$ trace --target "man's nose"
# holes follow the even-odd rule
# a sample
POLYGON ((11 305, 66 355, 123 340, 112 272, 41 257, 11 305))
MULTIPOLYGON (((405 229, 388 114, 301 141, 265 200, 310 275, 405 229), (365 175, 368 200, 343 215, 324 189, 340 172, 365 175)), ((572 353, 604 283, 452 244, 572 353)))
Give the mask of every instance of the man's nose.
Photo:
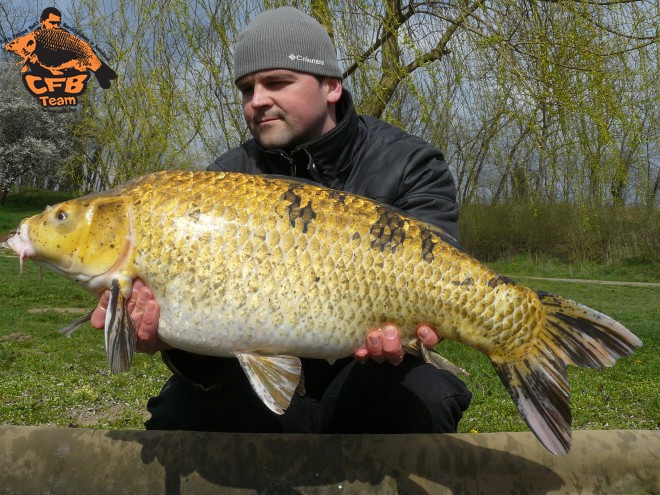
POLYGON ((265 106, 272 106, 272 99, 267 89, 259 85, 255 85, 252 96, 251 102, 252 108, 257 108, 265 106))

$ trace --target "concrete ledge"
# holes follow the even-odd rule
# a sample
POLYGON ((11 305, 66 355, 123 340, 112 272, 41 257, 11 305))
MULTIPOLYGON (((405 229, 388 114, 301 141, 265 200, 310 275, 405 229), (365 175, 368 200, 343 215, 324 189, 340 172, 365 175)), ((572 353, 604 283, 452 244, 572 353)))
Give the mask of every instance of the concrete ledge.
POLYGON ((157 494, 267 493, 322 494, 332 493, 351 494, 553 494, 557 493, 648 494, 660 492, 660 433, 652 431, 578 431, 574 433, 573 449, 568 456, 556 457, 544 450, 531 433, 431 435, 299 435, 130 431, 0 426, 0 494, 157 494))

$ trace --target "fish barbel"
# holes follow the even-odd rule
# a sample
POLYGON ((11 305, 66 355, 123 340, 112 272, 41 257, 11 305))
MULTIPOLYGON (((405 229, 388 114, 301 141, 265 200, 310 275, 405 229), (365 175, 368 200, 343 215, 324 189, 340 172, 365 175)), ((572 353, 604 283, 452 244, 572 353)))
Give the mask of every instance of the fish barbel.
POLYGON ((432 351, 417 345, 415 330, 421 322, 436 328, 438 336, 455 340, 486 353, 531 430, 547 449, 557 454, 569 451, 571 438, 571 416, 566 364, 600 368, 613 365, 617 358, 630 355, 642 342, 620 324, 606 316, 564 298, 526 288, 498 274, 469 256, 442 229, 409 217, 395 209, 366 198, 288 179, 227 172, 160 172, 134 180, 113 190, 64 202, 22 222, 16 235, 7 241, 12 250, 78 282, 95 294, 112 289, 105 327, 108 358, 113 372, 128 370, 135 344, 135 331, 125 308, 134 278, 139 277, 152 289, 161 307, 159 337, 173 347, 200 354, 237 357, 255 390, 267 406, 280 415, 287 407, 300 379, 300 357, 332 360, 350 355, 364 342, 367 331, 389 321, 400 325, 403 349, 442 367, 442 360, 432 351))

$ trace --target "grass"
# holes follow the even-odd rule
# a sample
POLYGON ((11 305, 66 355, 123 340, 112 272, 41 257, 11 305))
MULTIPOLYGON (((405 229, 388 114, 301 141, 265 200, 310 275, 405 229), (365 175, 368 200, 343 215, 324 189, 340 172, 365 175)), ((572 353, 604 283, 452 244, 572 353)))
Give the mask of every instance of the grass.
POLYGON ((69 338, 61 336, 57 330, 95 306, 95 299, 73 283, 49 272, 41 273, 37 266, 26 262, 24 277, 18 277, 18 258, 0 250, 0 414, 0 424, 78 426, 113 428, 141 428, 145 418, 145 406, 147 398, 156 394, 169 374, 159 358, 140 354, 136 356, 132 370, 125 374, 111 375, 105 356, 102 333, 85 324, 69 338))
MULTIPOLYGON (((149 397, 156 394, 170 373, 157 356, 136 355, 131 372, 117 375, 110 374, 104 352, 102 333, 85 325, 68 339, 60 335, 57 330, 95 305, 95 299, 73 283, 49 272, 41 273, 37 265, 26 263, 23 277, 18 276, 18 258, 7 251, 0 250, 0 424, 129 429, 141 429, 146 418, 145 406, 149 397)), ((525 280, 523 276, 660 282, 657 270, 632 260, 607 266, 566 264, 542 258, 520 257, 507 261, 499 261, 492 264, 495 269, 535 288, 564 295, 605 313, 620 321, 643 340, 644 346, 632 357, 620 360, 615 367, 599 371, 569 368, 575 429, 657 429, 660 425, 660 408, 657 381, 660 371, 658 324, 660 320, 660 289, 650 286, 596 285, 587 282, 571 283, 541 280, 525 280)), ((474 394, 473 402, 462 420, 460 432, 527 431, 526 426, 485 356, 467 347, 451 342, 443 342, 439 348, 441 353, 471 373, 464 379, 474 394)), ((31 198, 11 198, 6 208, 0 208, 0 235, 16 227, 19 220, 41 210, 45 204, 58 202, 52 195, 46 198, 37 194, 31 198)))
MULTIPOLYGON (((660 264, 635 258, 630 258, 606 264, 600 264, 590 261, 568 263, 546 256, 520 255, 509 259, 496 261, 488 263, 493 269, 514 277, 541 277, 595 280, 657 283, 660 282, 660 264)), ((521 278, 520 282, 525 282, 521 278)))

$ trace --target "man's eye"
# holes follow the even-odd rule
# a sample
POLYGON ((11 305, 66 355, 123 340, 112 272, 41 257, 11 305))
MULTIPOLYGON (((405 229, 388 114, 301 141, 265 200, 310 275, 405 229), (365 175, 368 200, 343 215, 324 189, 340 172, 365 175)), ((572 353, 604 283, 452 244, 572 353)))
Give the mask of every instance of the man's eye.
POLYGON ((280 89, 288 85, 288 81, 279 80, 278 80, 270 82, 267 86, 271 89, 280 89))

